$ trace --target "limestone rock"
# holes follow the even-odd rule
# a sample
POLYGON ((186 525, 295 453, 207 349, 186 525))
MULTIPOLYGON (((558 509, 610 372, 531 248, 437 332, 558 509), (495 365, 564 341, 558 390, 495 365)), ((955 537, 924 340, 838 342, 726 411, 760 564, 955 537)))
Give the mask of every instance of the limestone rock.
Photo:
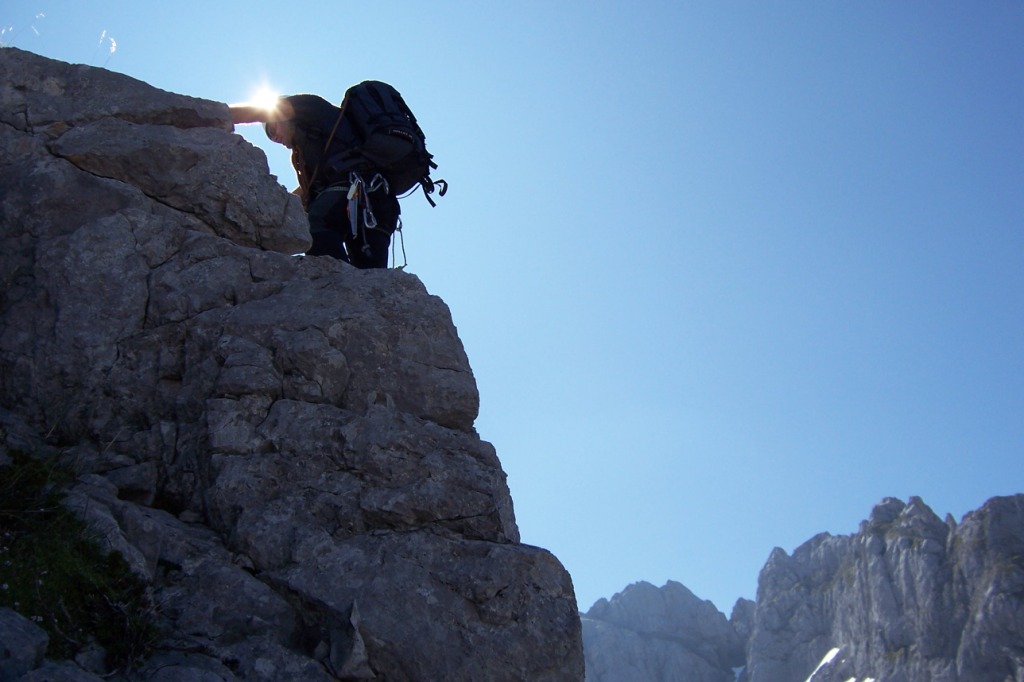
POLYGON ((264 155, 232 132, 227 106, 161 91, 125 76, 3 48, 0 55, 0 415, 6 447, 62 452, 82 473, 68 500, 154 587, 170 637, 133 680, 580 680, 583 676, 580 624, 570 577, 550 552, 521 544, 510 496, 497 454, 472 428, 480 403, 472 371, 447 307, 410 274, 389 270, 361 271, 333 259, 292 256, 308 247, 308 224, 296 199, 269 176, 264 155))
POLYGON ((755 602, 749 599, 739 598, 734 605, 729 621, 741 641, 745 643, 749 640, 752 631, 756 606, 755 602))
POLYGON ((855 534, 842 537, 822 533, 797 548, 791 555, 776 547, 760 574, 757 601, 738 600, 727 624, 710 603, 700 601, 682 586, 671 582, 661 589, 639 582, 609 600, 599 600, 582 619, 588 679, 659 682, 673 680, 733 680, 733 667, 740 682, 1024 682, 1024 495, 993 498, 958 524, 951 518, 941 519, 919 498, 882 500, 855 534))
POLYGON ((670 581, 660 589, 646 582, 633 584, 609 600, 602 599, 595 603, 582 619, 587 668, 586 679, 590 682, 641 682, 679 680, 698 682, 733 682, 733 669, 743 664, 743 643, 723 614, 709 602, 701 600, 681 584, 670 581))
POLYGON ((44 631, 27 618, 8 608, 0 608, 0 682, 16 682, 26 673, 40 666, 43 662, 45 652, 48 642, 48 637, 44 631))
POLYGON ((752 682, 778 682, 807 678, 816 668, 815 682, 870 678, 882 681, 1002 682, 1024 678, 1024 495, 989 500, 980 510, 967 514, 960 525, 941 519, 917 497, 906 503, 890 497, 878 505, 854 536, 819 535, 798 548, 791 557, 779 548, 774 551, 760 576, 753 632, 748 645, 746 679, 752 682))

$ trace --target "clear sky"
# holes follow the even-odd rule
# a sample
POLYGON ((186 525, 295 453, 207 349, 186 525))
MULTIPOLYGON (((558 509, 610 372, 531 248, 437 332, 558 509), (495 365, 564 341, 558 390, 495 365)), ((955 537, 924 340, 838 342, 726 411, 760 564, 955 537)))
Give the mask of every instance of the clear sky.
MULTIPOLYGON (((403 201, 408 269, 449 304, 481 391, 480 436, 493 443, 506 469, 523 540, 555 552, 572 574, 581 610, 639 580, 677 580, 728 614, 736 597, 755 597, 757 574, 775 546, 791 551, 818 532, 851 533, 883 497, 920 495, 939 515, 960 517, 992 497, 1024 491, 1024 3, 1008 0, 963 1, 617 2, 594 0, 495 2, 131 2, 0 0, 1 42, 62 60, 104 66, 174 92, 227 102, 241 102, 264 83, 285 94, 311 92, 339 102, 346 87, 369 77, 394 83, 416 112, 451 191, 433 210, 418 196, 403 201)), ((291 189, 295 181, 285 150, 267 141, 259 126, 238 131, 268 151, 272 171, 291 189)))

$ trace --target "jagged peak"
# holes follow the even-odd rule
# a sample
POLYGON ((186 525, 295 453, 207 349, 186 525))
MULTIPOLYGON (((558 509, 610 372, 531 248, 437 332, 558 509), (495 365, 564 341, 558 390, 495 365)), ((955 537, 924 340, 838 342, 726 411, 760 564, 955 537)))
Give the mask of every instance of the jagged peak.
POLYGON ((869 532, 879 529, 884 529, 894 522, 906 507, 906 504, 900 499, 893 497, 887 497, 874 506, 868 518, 861 526, 861 532, 869 532))
MULTIPOLYGON (((877 504, 857 534, 834 536, 822 532, 789 554, 775 547, 760 574, 757 601, 738 600, 728 622, 746 646, 746 668, 739 678, 720 670, 714 675, 677 651, 636 623, 652 623, 651 613, 618 613, 632 629, 608 621, 584 620, 589 678, 601 682, 623 679, 667 680, 671 679, 742 680, 749 682, 788 682, 799 680, 834 682, 897 679, 946 679, 950 680, 1019 679, 1024 667, 1011 653, 1024 630, 1020 620, 1021 598, 1017 588, 1024 580, 1024 494, 990 499, 982 508, 967 514, 959 525, 950 515, 942 522, 920 496, 911 496, 906 503, 892 496, 877 504), (937 531, 947 542, 935 542, 937 531)), ((620 595, 664 593, 646 582, 630 586, 620 595)), ((697 641, 687 641, 691 652, 699 649, 697 641)), ((670 625, 657 632, 672 632, 670 625)))

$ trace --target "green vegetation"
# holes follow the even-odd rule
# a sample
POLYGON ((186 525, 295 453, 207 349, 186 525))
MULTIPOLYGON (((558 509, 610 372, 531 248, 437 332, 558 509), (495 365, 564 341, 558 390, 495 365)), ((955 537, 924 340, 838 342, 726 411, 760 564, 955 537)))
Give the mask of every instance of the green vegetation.
POLYGON ((895 650, 888 650, 883 654, 883 658, 888 664, 893 665, 904 663, 907 659, 910 652, 906 645, 895 650))
POLYGON ((114 669, 130 668, 149 652, 156 639, 155 612, 145 582, 131 571, 120 553, 105 554, 87 525, 62 504, 63 489, 72 482, 72 473, 53 462, 10 450, 11 464, 0 467, 0 605, 11 608, 34 621, 48 633, 50 640, 47 656, 51 658, 69 658, 93 640, 106 650, 108 666, 114 669))

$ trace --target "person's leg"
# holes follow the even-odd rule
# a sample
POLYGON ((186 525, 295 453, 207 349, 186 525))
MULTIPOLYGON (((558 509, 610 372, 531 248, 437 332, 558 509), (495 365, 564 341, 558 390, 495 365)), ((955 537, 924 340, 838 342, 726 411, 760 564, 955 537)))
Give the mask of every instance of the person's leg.
POLYGON ((349 259, 352 264, 361 269, 384 268, 388 267, 388 251, 390 243, 390 235, 378 229, 366 229, 361 231, 360 235, 354 239, 346 239, 345 245, 349 255, 349 259))
POLYGON ((308 217, 313 244, 307 252, 308 255, 328 255, 348 262, 349 259, 342 244, 344 236, 349 236, 349 224, 347 214, 347 193, 343 191, 326 191, 319 194, 308 207, 308 217))
POLYGON ((353 238, 350 233, 346 233, 345 244, 351 263, 360 268, 386 268, 391 235, 395 230, 400 213, 400 206, 396 197, 379 190, 368 195, 378 227, 371 229, 359 229, 357 235, 353 238))

